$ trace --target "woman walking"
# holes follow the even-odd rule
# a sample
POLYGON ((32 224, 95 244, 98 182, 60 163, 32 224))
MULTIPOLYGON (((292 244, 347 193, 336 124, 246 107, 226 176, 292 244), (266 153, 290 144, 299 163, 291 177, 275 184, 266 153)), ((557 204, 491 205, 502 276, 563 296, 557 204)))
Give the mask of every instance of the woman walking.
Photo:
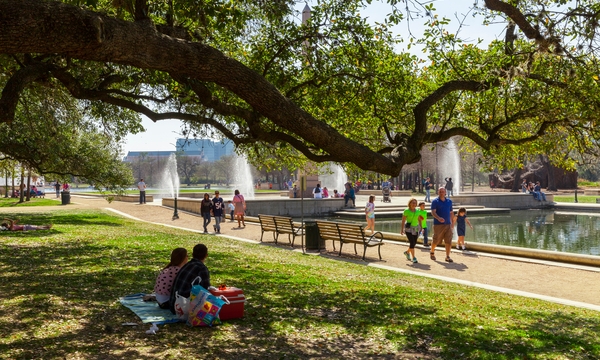
POLYGON ((419 232, 420 228, 420 224, 423 218, 417 210, 417 200, 413 198, 408 201, 408 208, 404 210, 402 219, 401 228, 401 235, 406 234, 409 242, 409 249, 403 253, 406 257, 410 262, 412 257, 412 263, 418 263, 417 259, 415 255, 414 249, 416 245, 419 232))
POLYGON ((203 222, 204 234, 208 233, 207 227, 208 225, 211 221, 211 211, 213 210, 214 206, 209 194, 205 192, 203 200, 201 202, 201 214, 203 218, 203 222))
POLYGON ((246 204, 243 195, 240 194, 239 190, 235 189, 234 194, 233 203, 235 208, 234 212, 237 220, 238 222, 238 228, 245 227, 244 217, 246 208, 246 204))

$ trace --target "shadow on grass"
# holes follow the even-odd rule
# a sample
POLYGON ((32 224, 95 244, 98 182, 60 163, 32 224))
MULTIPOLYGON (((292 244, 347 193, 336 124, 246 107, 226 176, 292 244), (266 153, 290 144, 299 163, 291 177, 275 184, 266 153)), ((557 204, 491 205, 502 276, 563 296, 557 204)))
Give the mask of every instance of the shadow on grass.
POLYGON ((411 277, 312 256, 309 263, 304 256, 275 248, 244 244, 226 239, 180 232, 172 236, 172 229, 144 226, 124 220, 83 213, 70 223, 67 216, 56 216, 67 225, 95 225, 89 229, 97 239, 92 242, 75 233, 73 240, 47 244, 2 245, 0 283, 0 352, 17 358, 64 357, 77 353, 86 358, 110 359, 131 358, 162 359, 181 352, 185 357, 199 354, 204 358, 247 359, 310 358, 395 358, 406 350, 438 358, 454 359, 554 357, 567 353, 573 358, 596 358, 600 353, 597 340, 600 327, 598 317, 585 317, 567 307, 551 310, 536 307, 545 302, 523 300, 517 305, 510 303, 515 297, 472 289, 469 294, 486 294, 488 301, 474 309, 467 298, 460 298, 462 287, 421 279, 411 287, 411 277), (181 243, 189 249, 197 242, 205 242, 209 248, 208 264, 214 284, 218 281, 243 288, 248 299, 245 317, 214 328, 190 328, 183 324, 163 325, 157 335, 146 335, 147 326, 123 327, 122 323, 140 320, 115 300, 120 296, 152 289, 157 271, 167 260, 168 250, 181 243), (112 226, 123 226, 131 232, 120 234, 111 229, 103 230, 104 222, 113 222, 112 226), (461 301, 458 311, 447 311, 452 301, 461 301), (122 237, 122 243, 108 242, 107 236, 122 237))

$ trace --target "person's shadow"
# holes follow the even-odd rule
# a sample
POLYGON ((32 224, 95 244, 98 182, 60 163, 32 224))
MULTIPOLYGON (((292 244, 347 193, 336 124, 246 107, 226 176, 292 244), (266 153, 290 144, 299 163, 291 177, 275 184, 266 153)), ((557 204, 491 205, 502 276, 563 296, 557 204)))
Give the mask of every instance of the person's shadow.
POLYGON ((468 266, 462 263, 456 263, 458 262, 449 263, 444 261, 446 260, 439 260, 441 261, 437 261, 443 265, 447 270, 466 271, 468 268, 468 266))

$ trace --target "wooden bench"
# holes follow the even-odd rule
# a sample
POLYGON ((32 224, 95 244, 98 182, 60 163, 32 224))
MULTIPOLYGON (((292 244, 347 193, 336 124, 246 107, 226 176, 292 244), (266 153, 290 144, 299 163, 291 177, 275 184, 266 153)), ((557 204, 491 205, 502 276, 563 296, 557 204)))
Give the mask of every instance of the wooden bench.
POLYGON ((366 235, 363 226, 359 224, 340 223, 325 221, 316 221, 319 231, 319 236, 324 240, 329 240, 333 242, 333 247, 335 252, 335 242, 339 240, 340 244, 339 256, 341 256, 343 244, 348 243, 354 244, 355 255, 356 253, 358 256, 356 245, 362 245, 364 249, 362 259, 365 260, 366 251, 367 247, 372 247, 377 246, 378 248, 379 259, 382 259, 380 250, 383 243, 383 234, 378 231, 371 235, 366 235))
POLYGON ((277 216, 258 214, 261 227, 261 238, 260 240, 262 243, 263 239, 264 232, 272 232, 275 243, 277 244, 278 240, 278 236, 281 234, 287 234, 290 246, 293 246, 295 241, 295 237, 302 235, 303 228, 295 226, 293 222, 291 217, 277 216))

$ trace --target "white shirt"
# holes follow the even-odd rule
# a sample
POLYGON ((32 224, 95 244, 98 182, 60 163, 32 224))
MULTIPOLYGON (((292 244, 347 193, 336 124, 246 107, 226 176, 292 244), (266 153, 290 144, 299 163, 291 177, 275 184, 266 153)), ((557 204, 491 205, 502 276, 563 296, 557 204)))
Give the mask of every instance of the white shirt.
POLYGON ((145 182, 141 181, 137 184, 139 190, 141 191, 145 191, 146 187, 146 186, 145 182))
POLYGON ((322 189, 319 187, 315 187, 313 190, 314 199, 315 198, 322 198, 322 189), (317 189, 319 189, 319 192, 316 192, 317 189))

